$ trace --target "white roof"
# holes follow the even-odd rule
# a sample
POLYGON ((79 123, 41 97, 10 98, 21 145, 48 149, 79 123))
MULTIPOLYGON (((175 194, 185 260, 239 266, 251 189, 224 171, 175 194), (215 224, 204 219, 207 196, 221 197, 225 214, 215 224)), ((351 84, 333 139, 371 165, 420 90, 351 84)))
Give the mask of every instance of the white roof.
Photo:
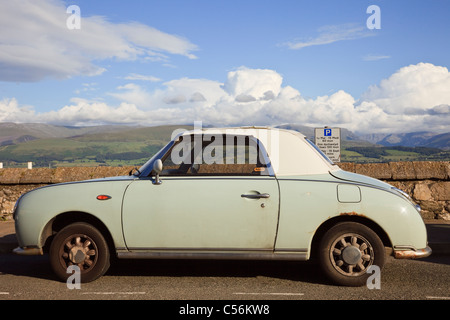
POLYGON ((184 132, 183 135, 193 134, 198 133, 216 135, 222 134, 235 135, 243 135, 252 136, 259 140, 264 146, 267 152, 276 176, 310 175, 315 174, 322 174, 331 171, 339 170, 339 167, 330 163, 307 141, 304 135, 296 131, 276 128, 264 127, 238 127, 236 128, 205 128, 184 132))

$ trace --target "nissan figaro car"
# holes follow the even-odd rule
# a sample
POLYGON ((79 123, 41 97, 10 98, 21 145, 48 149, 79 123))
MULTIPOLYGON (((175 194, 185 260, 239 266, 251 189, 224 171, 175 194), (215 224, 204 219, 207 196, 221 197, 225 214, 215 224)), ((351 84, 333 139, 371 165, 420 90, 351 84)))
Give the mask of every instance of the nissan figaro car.
POLYGON ((14 217, 19 247, 13 251, 19 254, 48 254, 51 267, 57 276, 65 282, 69 276, 68 267, 79 267, 82 282, 91 282, 107 272, 112 257, 132 259, 231 259, 316 261, 329 280, 337 285, 358 286, 366 284, 372 266, 383 267, 387 254, 391 254, 396 258, 421 258, 432 254, 427 244, 427 232, 418 206, 403 192, 382 181, 345 171, 331 161, 311 142, 299 132, 282 129, 255 127, 190 130, 175 134, 173 139, 140 168, 125 176, 56 184, 35 189, 21 196, 14 209, 14 217))

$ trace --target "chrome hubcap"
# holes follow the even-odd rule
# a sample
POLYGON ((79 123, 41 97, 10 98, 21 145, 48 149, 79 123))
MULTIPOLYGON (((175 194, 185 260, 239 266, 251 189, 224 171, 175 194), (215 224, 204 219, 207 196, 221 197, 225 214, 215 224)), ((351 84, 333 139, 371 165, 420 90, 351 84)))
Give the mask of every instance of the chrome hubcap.
POLYGON ((94 242, 88 236, 84 235, 74 235, 67 238, 64 243, 60 249, 60 260, 62 265, 66 268, 72 265, 77 265, 80 269, 83 272, 87 271, 95 265, 97 261, 97 248, 94 242))
POLYGON ((344 262, 345 263, 351 265, 356 265, 360 260, 362 256, 361 251, 356 247, 352 245, 345 247, 342 251, 342 259, 344 262))
POLYGON ((373 264, 374 258, 373 249, 369 241, 360 235, 351 233, 352 234, 345 234, 336 239, 333 243, 330 249, 330 257, 333 267, 342 274, 348 276, 358 276, 366 272, 368 267, 373 264))

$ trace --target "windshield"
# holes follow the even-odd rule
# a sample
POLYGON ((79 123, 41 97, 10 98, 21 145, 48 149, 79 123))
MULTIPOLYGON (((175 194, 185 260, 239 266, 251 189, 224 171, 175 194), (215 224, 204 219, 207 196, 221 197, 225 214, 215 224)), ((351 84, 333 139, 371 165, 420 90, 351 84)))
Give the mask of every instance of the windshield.
POLYGON ((137 175, 144 177, 148 176, 153 169, 153 162, 158 159, 162 157, 172 146, 174 143, 173 139, 164 147, 151 158, 142 166, 138 169, 137 175))

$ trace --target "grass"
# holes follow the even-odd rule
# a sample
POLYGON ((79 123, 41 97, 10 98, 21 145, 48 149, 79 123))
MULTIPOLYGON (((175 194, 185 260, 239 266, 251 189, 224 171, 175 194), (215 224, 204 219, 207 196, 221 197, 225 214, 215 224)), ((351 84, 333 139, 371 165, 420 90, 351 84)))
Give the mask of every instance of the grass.
POLYGON ((71 139, 41 139, 15 145, 8 146, 0 148, 0 161, 6 162, 8 166, 15 166, 14 163, 25 163, 29 161, 33 162, 35 166, 43 167, 54 166, 95 166, 104 164, 117 166, 122 165, 136 165, 144 162, 160 149, 166 142, 157 141, 143 142, 145 141, 124 142, 104 141, 106 142, 94 141, 82 141, 71 139))

